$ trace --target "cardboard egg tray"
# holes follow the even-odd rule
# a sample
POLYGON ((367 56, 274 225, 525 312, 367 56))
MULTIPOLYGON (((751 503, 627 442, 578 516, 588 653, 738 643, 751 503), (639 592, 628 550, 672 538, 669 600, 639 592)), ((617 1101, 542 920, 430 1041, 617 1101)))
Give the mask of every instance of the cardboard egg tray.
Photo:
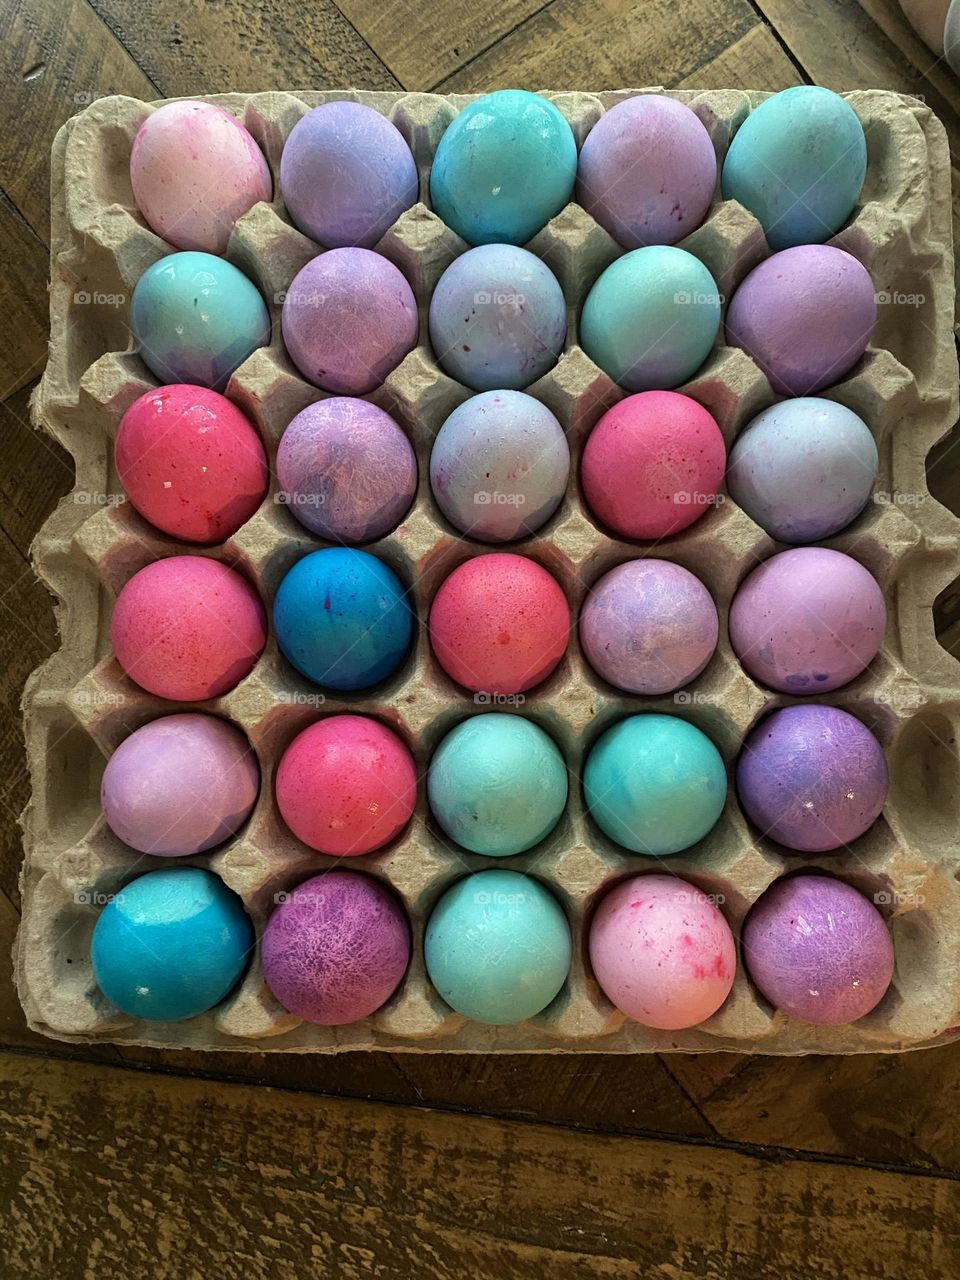
MULTIPOLYGON (((715 740, 729 767, 756 719, 794 699, 757 687, 730 649, 725 618, 734 589, 758 562, 781 548, 724 495, 685 533, 652 547, 612 539, 593 523, 578 492, 579 451, 600 414, 624 395, 577 346, 578 307, 598 274, 623 250, 574 202, 529 244, 560 279, 569 307, 569 336, 559 364, 529 390, 555 412, 569 435, 574 466, 563 506, 537 535, 506 548, 468 542, 445 523, 429 492, 428 461, 432 439, 448 413, 471 393, 441 372, 428 343, 425 317, 432 286, 465 244, 429 210, 428 176, 434 146, 467 97, 353 92, 216 96, 211 99, 238 115, 264 149, 276 181, 283 140, 308 107, 339 97, 366 102, 389 116, 410 143, 420 168, 422 201, 403 215, 377 246, 410 280, 421 308, 420 344, 369 398, 395 416, 415 443, 421 468, 416 504, 395 533, 369 546, 408 583, 420 624, 411 656, 396 676, 370 694, 324 695, 282 659, 272 638, 252 674, 227 696, 201 705, 243 726, 260 760, 264 786, 246 828, 217 852, 179 862, 209 867, 240 894, 259 934, 281 894, 336 864, 293 838, 278 815, 271 784, 277 761, 296 733, 321 715, 343 710, 368 712, 399 730, 415 754, 421 775, 441 737, 462 718, 490 709, 523 713, 555 737, 571 769, 570 801, 558 828, 534 851, 504 861, 468 855, 445 839, 428 813, 422 784, 414 823, 391 847, 344 864, 388 880, 407 908, 415 939, 410 970, 395 996, 369 1020, 338 1028, 316 1027, 285 1012, 266 990, 257 954, 239 990, 212 1012, 183 1023, 139 1023, 117 1012, 96 989, 90 963, 91 932, 103 903, 132 877, 171 862, 135 853, 115 839, 99 815, 98 787, 106 756, 134 729, 161 714, 186 709, 144 693, 123 674, 109 648, 109 617, 116 593, 135 571, 159 556, 209 554, 246 572, 269 606, 282 575, 317 542, 278 499, 276 478, 260 510, 232 539, 216 549, 179 545, 149 527, 123 499, 112 461, 112 436, 125 409, 155 382, 135 353, 128 328, 130 294, 142 271, 171 249, 148 229, 135 209, 128 177, 130 143, 153 105, 122 97, 102 98, 65 125, 54 144, 50 360, 34 401, 34 415, 76 458, 76 488, 49 519, 33 546, 37 571, 57 598, 63 646, 29 680, 24 697, 33 797, 24 815, 23 920, 16 947, 17 983, 31 1026, 57 1039, 259 1051, 731 1051, 773 1053, 891 1051, 939 1043, 960 1023, 960 774, 955 746, 960 715, 960 666, 936 641, 931 605, 960 572, 960 523, 927 492, 923 458, 958 416, 948 151, 943 127, 920 103, 885 91, 847 94, 866 131, 870 164, 861 206, 834 242, 857 256, 873 274, 881 305, 872 345, 849 377, 824 393, 862 415, 878 441, 881 463, 875 499, 851 527, 827 543, 860 559, 884 587, 889 613, 884 646, 867 673, 821 700, 850 709, 880 736, 892 771, 883 818, 850 848, 818 857, 790 853, 752 832, 731 790, 721 821, 699 846, 666 860, 630 855, 605 837, 585 813, 579 781, 585 756, 600 733, 624 714, 654 710, 687 717, 715 740), (823 1029, 789 1020, 758 997, 741 961, 733 991, 721 1011, 696 1029, 659 1033, 626 1020, 600 992, 586 960, 586 927, 598 898, 625 875, 667 868, 716 896, 736 935, 751 904, 778 876, 801 867, 827 869, 866 892, 889 920, 896 947, 895 982, 877 1009, 852 1026, 823 1029), (604 571, 639 554, 674 559, 704 580, 721 610, 721 643, 703 675, 678 694, 648 699, 620 694, 591 672, 573 634, 559 669, 523 699, 485 700, 454 686, 431 657, 424 624, 438 583, 466 557, 506 549, 529 555, 557 575, 576 618, 583 598, 604 571), (427 980, 421 948, 425 921, 442 890, 469 870, 506 866, 538 876, 562 902, 575 937, 572 970, 557 1000, 534 1019, 507 1027, 478 1026, 449 1009, 427 980)), ((289 225, 279 194, 238 221, 226 255, 258 283, 273 312, 273 340, 238 368, 227 393, 259 425, 271 456, 291 416, 325 394, 302 380, 281 347, 279 313, 284 289, 319 247, 289 225)), ((777 399, 750 357, 722 344, 723 331, 707 364, 683 390, 711 410, 729 446, 750 418, 777 399)), ((726 297, 769 250, 756 219, 718 196, 705 223, 681 244, 708 265, 726 297)), ((765 93, 673 92, 700 115, 721 158, 736 128, 765 93)), ((604 109, 634 92, 550 94, 581 141, 604 109)))

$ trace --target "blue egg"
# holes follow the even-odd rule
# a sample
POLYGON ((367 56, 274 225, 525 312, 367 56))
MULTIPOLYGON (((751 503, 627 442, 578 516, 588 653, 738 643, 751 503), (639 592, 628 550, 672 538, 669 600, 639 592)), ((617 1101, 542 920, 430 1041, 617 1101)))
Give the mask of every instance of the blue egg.
POLYGON ((250 279, 225 259, 206 253, 187 251, 172 254, 159 260, 142 275, 134 290, 131 313, 131 327, 144 363, 164 384, 183 383, 199 385, 223 392, 233 372, 258 348, 268 344, 272 327, 263 297, 250 279))
POLYGON ((562 755, 552 739, 536 723, 513 714, 491 713, 471 717, 448 733, 433 756, 428 770, 427 787, 430 806, 441 827, 452 840, 474 853, 497 857, 518 854, 538 844, 557 824, 567 801, 568 777, 562 755))
POLYGON ((344 691, 363 689, 381 682, 398 668, 409 651, 414 625, 404 586, 390 567, 368 552, 347 548, 326 548, 306 555, 289 570, 278 587, 273 608, 273 619, 279 648, 295 668, 316 684, 344 691))
POLYGON ((842 227, 853 212, 866 176, 867 150, 863 128, 853 108, 834 92, 817 86, 796 86, 772 95, 753 110, 734 136, 723 165, 721 183, 723 198, 737 201, 757 217, 773 250, 825 242, 842 227))
POLYGON ((605 732, 590 751, 584 771, 584 794, 591 816, 610 838, 633 852, 663 856, 683 851, 704 837, 718 821, 726 800, 727 778, 723 761, 714 743, 694 725, 677 717, 653 713, 629 716, 605 732))
POLYGON ((428 920, 423 944, 428 977, 446 1002, 455 1010, 478 1023, 511 1024, 534 1016, 546 1007, 561 990, 569 970, 571 954, 570 926, 557 900, 536 879, 510 870, 487 870, 463 878, 443 894, 428 920))
POLYGON ((672 246, 648 246, 629 252, 611 264, 595 282, 585 302, 580 318, 580 342, 585 352, 611 379, 630 392, 674 389, 693 376, 706 359, 714 345, 720 325, 721 299, 716 282, 706 267, 690 253, 672 246))
POLYGON ((438 216, 470 245, 497 243, 522 245, 539 232, 571 199, 576 176, 577 150, 572 129, 558 109, 540 95, 520 90, 502 90, 478 97, 457 115, 442 136, 433 161, 430 182, 431 203, 438 216))
POLYGON ((214 874, 198 867, 156 869, 125 885, 100 913, 92 938, 93 976, 104 995, 128 1016, 153 1021, 179 1021, 196 1016, 218 1004, 239 982, 255 940, 253 930, 240 898, 214 874))

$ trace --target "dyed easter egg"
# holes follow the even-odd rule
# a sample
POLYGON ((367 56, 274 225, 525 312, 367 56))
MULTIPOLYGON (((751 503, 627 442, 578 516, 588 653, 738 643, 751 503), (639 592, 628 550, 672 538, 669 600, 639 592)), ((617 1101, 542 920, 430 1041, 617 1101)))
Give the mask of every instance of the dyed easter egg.
POLYGON ((570 928, 558 901, 537 880, 513 871, 495 869, 475 873, 459 881, 443 894, 429 917, 423 942, 428 976, 443 999, 458 1012, 475 1022, 497 1025, 517 1023, 538 1014, 556 997, 566 980, 571 958, 570 928))
POLYGON ((265 159, 253 137, 232 114, 211 103, 195 101, 172 101, 154 110, 139 128, 131 149, 130 178, 137 206, 152 230, 177 248, 224 255, 235 221, 257 203, 272 199, 272 178, 265 159))
POLYGON ((254 667, 266 643, 266 616, 257 592, 241 574, 223 564, 202 556, 176 556, 152 562, 135 574, 120 590, 111 618, 111 639, 116 658, 127 675, 148 692, 176 701, 198 701, 218 697, 234 688, 254 667))
POLYGON ((843 379, 866 351, 876 320, 875 290, 869 272, 856 258, 842 250, 828 245, 803 245, 777 252, 750 272, 734 294, 726 313, 726 342, 747 352, 767 377, 776 392, 791 396, 808 396, 843 379))
POLYGON ((583 450, 581 476, 586 501, 597 518, 621 536, 643 540, 660 540, 689 526, 711 509, 722 481, 726 458, 722 433, 710 413, 690 397, 667 391, 652 391, 629 396, 608 410, 594 427, 583 450))
POLYGON ((715 281, 703 263, 686 251, 670 246, 649 246, 631 251, 615 261, 601 274, 589 292, 580 317, 580 341, 585 352, 611 379, 629 391, 674 388, 692 377, 710 354, 719 331, 721 298, 715 281))
POLYGON ((792 849, 807 852, 824 852, 847 846, 869 828, 879 816, 886 796, 888 776, 883 750, 871 731, 857 718, 838 708, 814 704, 786 706, 762 720, 747 736, 735 769, 738 794, 745 813, 764 835, 792 849))
POLYGON ((396 672, 409 651, 414 626, 404 586, 389 565, 367 552, 345 548, 326 548, 309 554, 292 566, 281 582, 274 600, 273 618, 279 648, 292 665, 315 684, 346 691, 369 688, 396 672))
POLYGON ((415 495, 418 471, 414 451, 405 433, 387 413, 364 400, 348 397, 332 397, 309 406, 294 417, 283 434, 278 448, 277 469, 282 498, 300 523, 324 539, 358 544, 380 538, 394 529, 408 511, 415 495))
POLYGON ((188 384, 174 384, 150 391, 138 398, 122 417, 115 443, 115 459, 119 478, 134 508, 155 527, 181 540, 202 543, 221 542, 235 533, 255 513, 268 489, 268 466, 261 438, 249 419, 230 401, 213 390, 188 384))
POLYGON ((445 736, 431 760, 427 778, 428 799, 434 815, 447 836, 473 853, 499 857, 521 853, 539 843, 555 828, 566 804, 569 782, 564 761, 554 741, 536 724, 515 714, 487 713, 465 720, 445 736))
POLYGON ((875 1007, 886 993, 894 972, 894 949, 886 923, 877 908, 860 892, 839 880, 818 873, 780 878, 760 897, 746 918, 742 939, 742 960, 764 999, 791 1017, 818 1025, 839 1025, 856 1021, 875 1007))
POLYGON ((281 816, 297 837, 316 850, 327 855, 351 857, 369 853, 392 841, 410 821, 416 800, 417 776, 413 758, 400 736, 378 721, 364 715, 331 715, 304 729, 283 753, 276 775, 275 792, 281 816))
POLYGON ((722 197, 737 201, 757 217, 773 250, 780 250, 797 245, 822 243, 842 227, 853 211, 866 175, 867 149, 863 128, 854 110, 838 95, 822 86, 800 85, 775 93, 753 109, 736 133, 728 149, 722 172, 722 197))
POLYGON ((280 186, 288 213, 298 229, 328 248, 352 246, 372 248, 401 215, 418 200, 418 175, 413 156, 400 131, 376 109, 354 102, 329 102, 313 108, 298 121, 287 138, 281 158, 280 186))
POLYGON ((434 598, 429 617, 430 640, 435 657, 451 679, 473 691, 490 695, 509 695, 523 692, 542 682, 554 671, 565 653, 571 619, 565 595, 554 577, 532 559, 507 553, 493 553, 465 561, 445 579, 434 598))
POLYGON ((803 397, 778 403, 759 414, 738 437, 730 454, 727 478, 732 499, 771 536, 788 543, 809 543, 827 538, 847 526, 868 503, 877 474, 878 454, 874 439, 863 420, 847 408, 829 400, 803 397))
POLYGON ((580 204, 626 249, 651 245, 672 245, 697 228, 707 215, 716 182, 717 160, 709 134, 695 113, 687 106, 664 95, 641 94, 615 104, 599 118, 582 145, 577 174, 577 197, 580 204))
POLYGON ((557 509, 565 491, 569 470, 569 447, 562 427, 548 408, 530 396, 518 391, 500 390, 478 394, 464 402, 445 420, 434 442, 430 460, 430 475, 433 494, 444 515, 458 529, 470 537, 489 542, 502 542, 522 538, 540 528, 557 509))
POLYGON ((240 981, 254 944, 253 930, 240 898, 210 871, 194 867, 171 867, 152 871, 126 884, 104 907, 94 929, 90 951, 94 978, 102 993, 127 1016, 150 1021, 183 1021, 218 1005, 240 981))
POLYGON ((331 871, 309 879, 279 897, 279 904, 268 921, 261 944, 264 979, 281 1006, 304 1020, 326 1026, 349 1024, 370 1016, 392 996, 404 977, 410 956, 410 931, 405 912, 394 894, 381 882, 356 871, 331 871))
POLYGON ((663 560, 631 560, 610 570, 593 586, 581 611, 579 631, 582 648, 592 668, 613 685, 628 692, 647 695, 662 694, 684 686, 703 671, 715 651, 719 629, 717 610, 709 591, 696 576, 678 564, 663 560))
POLYGON ((473 390, 520 389, 536 381, 556 363, 563 346, 567 326, 565 301, 559 282, 547 266, 533 254, 512 245, 490 244, 471 249, 454 260, 437 282, 429 307, 429 335, 435 356, 446 372, 473 390))
POLYGON ((187 713, 165 716, 143 725, 122 742, 107 762, 101 785, 101 803, 106 823, 118 838, 135 850, 160 856, 193 855, 211 849, 233 835, 249 817, 259 792, 260 774, 258 762, 244 734, 228 721, 207 714, 187 713))
POLYGON ((417 307, 411 287, 399 269, 382 256, 364 248, 339 248, 323 254, 309 261, 293 279, 282 306, 282 330, 284 343, 296 367, 312 384, 339 395, 362 395, 377 388, 415 346, 417 338, 417 307))
POLYGON ((589 935, 589 956, 594 975, 609 1000, 628 1017, 650 1028, 674 1031, 698 1025, 718 1011, 732 989, 736 968, 736 947, 730 927, 712 900, 694 885, 671 874, 640 875, 623 882, 604 896, 593 918, 589 935))
POLYGON ((842 687, 861 673, 878 653, 884 635, 886 611, 882 590, 870 573, 852 557, 826 548, 802 547, 780 553, 768 559, 750 573, 739 588, 730 608, 729 629, 732 646, 745 669, 762 685, 790 694, 816 694, 842 687))
POLYGON ((131 303, 131 327, 143 361, 162 383, 188 383, 223 391, 233 373, 253 352, 270 341, 271 325, 265 302, 255 285, 231 263, 207 253, 184 252, 168 255, 152 265, 138 280, 131 303))
POLYGON ((713 742, 693 724, 674 716, 649 713, 629 716, 605 731, 589 752, 584 772, 584 795, 591 816, 610 838, 631 851, 661 856, 685 850, 706 836, 720 817, 726 799, 727 781, 723 761, 713 742))
POLYGON ((431 169, 430 194, 434 212, 470 245, 495 244, 522 245, 538 233, 572 198, 578 152, 572 129, 558 109, 543 97, 523 90, 508 89, 482 95, 460 110, 440 139, 431 169))

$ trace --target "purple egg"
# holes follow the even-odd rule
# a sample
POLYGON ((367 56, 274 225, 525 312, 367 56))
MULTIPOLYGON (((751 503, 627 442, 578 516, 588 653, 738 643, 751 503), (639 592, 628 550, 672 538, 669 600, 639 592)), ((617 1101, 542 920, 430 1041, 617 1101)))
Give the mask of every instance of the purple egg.
POLYGON ((408 511, 415 494, 418 473, 415 453, 405 433, 387 413, 362 399, 333 397, 309 406, 293 418, 280 440, 277 457, 277 470, 282 498, 302 525, 326 540, 361 544, 391 532, 408 511))
POLYGON ((287 139, 281 158, 280 179, 282 194, 291 219, 301 231, 328 248, 352 246, 372 248, 402 213, 417 201, 418 177, 413 155, 399 130, 374 108, 352 102, 330 102, 313 108, 296 124, 287 139))
POLYGON ((735 768, 738 793, 743 810, 763 834, 789 848, 805 852, 824 852, 848 845, 867 830, 879 816, 886 797, 888 774, 883 751, 874 735, 855 716, 837 708, 815 704, 788 706, 763 719, 747 736, 735 768))
POLYGON ((395 895, 378 880, 354 871, 332 871, 310 878, 283 896, 264 929, 261 948, 264 977, 274 996, 287 1010, 308 1021, 327 1026, 351 1023, 370 1016, 389 999, 401 982, 410 959, 410 931, 406 916, 395 895))
POLYGON ((868 270, 855 258, 841 249, 826 245, 799 245, 774 254, 749 273, 732 298, 726 316, 726 342, 742 349, 752 357, 778 393, 793 396, 808 396, 841 380, 853 367, 865 351, 873 331, 877 314, 874 286, 868 270))
POLYGON ((861 673, 878 653, 884 635, 886 612, 881 586, 861 564, 843 553, 819 547, 803 547, 782 552, 765 561, 744 579, 730 607, 729 624, 730 641, 744 668, 762 685, 790 694, 817 694, 841 687, 861 673))
POLYGON ((818 1025, 838 1025, 856 1021, 876 1006, 888 989, 894 970, 894 950, 888 927, 876 907, 858 891, 843 882, 824 875, 789 876, 774 883, 755 904, 745 922, 742 939, 743 960, 752 979, 766 1000, 789 1016, 818 1025))
POLYGON ((284 343, 295 365, 310 382, 330 392, 347 395, 362 395, 378 387, 416 345, 418 324, 416 301, 409 284, 398 268, 382 256, 364 248, 336 248, 311 260, 294 278, 283 302, 282 329, 284 343))
POLYGON ((244 734, 230 722, 207 714, 187 713, 166 716, 143 725, 122 742, 108 761, 101 783, 101 803, 106 823, 122 842, 141 852, 167 857, 192 855, 210 849, 234 834, 248 817, 258 796, 260 780, 259 764, 244 734))
POLYGON ((716 607, 708 590, 696 576, 678 564, 658 559, 638 559, 621 564, 604 575, 589 593, 580 617, 580 640, 587 659, 596 672, 613 685, 628 692, 649 695, 662 694, 682 687, 702 672, 716 649, 719 625, 716 607))

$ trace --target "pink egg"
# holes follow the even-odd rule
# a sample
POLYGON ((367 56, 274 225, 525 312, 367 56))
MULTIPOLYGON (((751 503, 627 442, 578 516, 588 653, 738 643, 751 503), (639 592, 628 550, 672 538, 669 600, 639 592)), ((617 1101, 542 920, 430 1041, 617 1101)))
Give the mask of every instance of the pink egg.
POLYGON ((590 926, 589 953, 594 975, 610 1001, 627 1016, 648 1027, 672 1031, 698 1025, 718 1010, 732 989, 736 967, 736 947, 730 927, 714 903, 699 888, 673 875, 652 874, 637 876, 622 883, 603 898, 590 926))
POLYGON ((305 844, 326 855, 351 857, 370 853, 391 841, 410 821, 416 800, 417 780, 414 758, 398 735, 381 723, 367 716, 342 714, 328 717, 302 731, 284 752, 276 775, 275 790, 278 806, 287 825, 305 844))
POLYGON ((134 402, 122 418, 115 443, 115 459, 120 480, 134 508, 158 529, 184 541, 203 543, 221 542, 236 532, 255 512, 266 493, 268 484, 267 458, 259 434, 243 413, 228 399, 214 391, 194 385, 171 384, 146 393, 134 402))
POLYGON ((210 103, 176 100, 158 108, 147 117, 134 139, 130 161, 130 177, 137 206, 151 228, 176 248, 224 255, 234 223, 256 203, 272 199, 272 179, 265 158, 250 133, 228 112, 210 103))
POLYGON ((234 687, 250 673, 266 643, 266 615, 256 591, 240 573, 204 556, 179 556, 156 561, 137 572, 122 588, 115 604, 111 624, 112 645, 121 668, 139 685, 154 695, 178 701, 198 701, 217 697, 234 687))

